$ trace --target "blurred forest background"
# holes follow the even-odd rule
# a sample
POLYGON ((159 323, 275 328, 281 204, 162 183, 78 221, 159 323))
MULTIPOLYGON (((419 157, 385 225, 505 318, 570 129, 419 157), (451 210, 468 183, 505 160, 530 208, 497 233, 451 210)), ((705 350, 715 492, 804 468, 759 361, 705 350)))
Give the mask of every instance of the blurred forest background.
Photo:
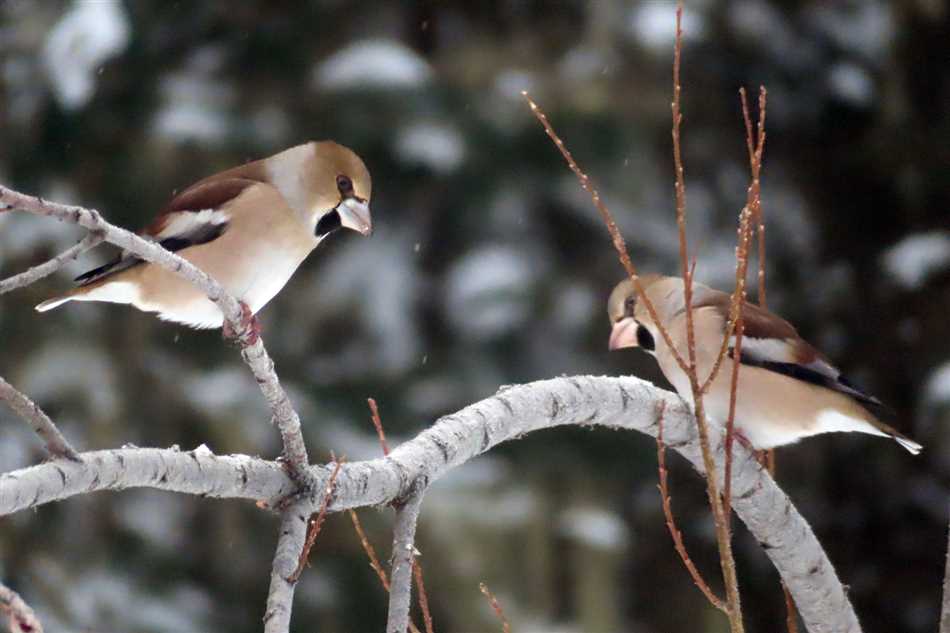
MULTIPOLYGON (((603 192, 642 270, 677 271, 670 128, 673 4, 668 2, 461 2, 39 2, 0 0, 0 183, 60 201, 95 207, 120 225, 140 229, 174 192, 209 173, 313 139, 333 138, 361 153, 373 174, 373 237, 334 234, 262 313, 265 340, 301 414, 313 458, 324 462, 332 450, 352 461, 380 455, 365 400, 377 398, 386 428, 396 442, 504 385, 566 374, 635 374, 666 385, 652 358, 633 350, 607 354, 606 296, 623 273, 598 216, 519 95, 530 90, 603 192)), ((831 434, 778 450, 779 479, 829 552, 868 632, 935 631, 946 543, 950 445, 950 2, 704 0, 686 3, 684 63, 684 144, 691 238, 703 282, 730 288, 737 214, 745 199, 748 167, 737 89, 769 88, 763 196, 767 224, 769 305, 896 411, 895 424, 927 447, 918 458, 877 437, 831 434)), ((437 632, 500 630, 477 584, 483 580, 498 595, 516 631, 725 631, 728 623, 700 596, 673 550, 657 497, 655 444, 645 436, 559 428, 503 446, 441 480, 426 496, 418 540, 437 632)), ((277 523, 247 502, 205 500, 150 490, 79 497, 0 521, 0 576, 35 606, 50 631, 260 631, 277 523)), ((0 301, 0 374, 38 400, 79 448, 206 444, 215 451, 276 456, 280 441, 249 372, 217 332, 194 332, 119 306, 72 305, 40 317, 31 308, 109 255, 103 246, 61 274, 0 301)), ((379 631, 387 601, 345 516, 332 516, 297 591, 295 630, 379 631)), ((0 215, 0 276, 10 276, 76 242, 78 230, 42 217, 0 215)), ((783 631, 784 607, 776 574, 757 544, 737 525, 739 578, 750 631, 783 631)), ((674 508, 695 561, 715 580, 718 564, 703 484, 684 462, 671 457, 674 508)), ((5 407, 0 410, 0 469, 10 470, 42 459, 40 444, 5 407)), ((388 557, 392 511, 383 509, 360 513, 380 554, 388 557)))

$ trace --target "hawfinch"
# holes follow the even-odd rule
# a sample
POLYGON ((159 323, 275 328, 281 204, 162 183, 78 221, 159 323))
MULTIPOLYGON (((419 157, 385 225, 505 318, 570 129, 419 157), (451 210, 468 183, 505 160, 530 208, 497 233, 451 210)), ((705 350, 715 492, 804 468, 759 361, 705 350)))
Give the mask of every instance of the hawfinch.
MULTIPOLYGON (((792 325, 766 310, 745 302, 743 309, 744 333, 742 338, 734 425, 737 433, 756 449, 767 449, 796 442, 802 438, 828 432, 860 432, 892 438, 914 455, 923 447, 876 418, 871 410, 883 408, 880 401, 856 388, 819 352, 799 336, 792 325)), ((608 300, 608 313, 612 327, 608 349, 639 347, 655 356, 663 373, 681 396, 693 407, 690 383, 628 278, 616 286, 608 300)), ((720 351, 729 316, 731 295, 694 282, 692 299, 697 373, 701 385, 707 380, 720 351)), ((683 282, 681 278, 647 275, 639 279, 681 358, 688 359, 683 282)), ((735 341, 734 336, 719 371, 703 397, 706 414, 712 420, 724 426, 728 416, 735 341)))
MULTIPOLYGON (((236 167, 201 180, 174 197, 141 235, 184 257, 219 282, 254 315, 281 290, 304 259, 329 234, 343 226, 367 236, 372 231, 369 204, 372 183, 366 166, 353 151, 330 140, 298 145, 270 157, 236 167)), ((40 313, 70 301, 94 301, 130 304, 145 312, 157 312, 160 318, 198 328, 221 328, 224 316, 215 304, 185 279, 123 251, 117 258, 76 278, 80 285, 69 292, 35 306, 40 313)))

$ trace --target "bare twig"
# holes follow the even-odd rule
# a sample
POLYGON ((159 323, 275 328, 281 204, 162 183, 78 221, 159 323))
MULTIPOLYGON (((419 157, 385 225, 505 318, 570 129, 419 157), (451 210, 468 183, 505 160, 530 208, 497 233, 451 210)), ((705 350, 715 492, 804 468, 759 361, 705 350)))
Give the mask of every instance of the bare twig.
POLYGON ((732 452, 735 433, 735 419, 739 371, 741 363, 742 341, 744 332, 743 309, 745 302, 745 289, 749 249, 751 238, 751 208, 747 206, 741 211, 738 232, 738 244, 736 248, 736 282, 731 311, 734 315, 734 338, 728 415, 726 422, 726 453, 723 495, 724 517, 728 526, 731 520, 732 452))
MULTIPOLYGON (((682 121, 680 72, 682 45, 682 3, 676 9, 676 30, 673 72, 672 133, 675 175, 676 211, 679 237, 681 266, 684 279, 684 294, 688 355, 688 375, 691 389, 703 461, 707 473, 714 473, 715 463, 709 441, 707 424, 703 402, 703 392, 697 372, 694 326, 692 308, 692 277, 690 273, 688 248, 686 234, 686 191, 680 144, 680 133, 682 121)), ((728 520, 720 498, 718 485, 714 476, 707 476, 707 496, 713 516, 728 607, 727 611, 732 633, 743 633, 744 629, 738 585, 728 520)), ((727 465, 731 456, 728 452, 726 458, 727 465)))
POLYGON ((309 557, 321 530, 326 517, 328 507, 332 498, 338 474, 345 458, 338 460, 331 453, 331 461, 336 464, 324 490, 324 498, 321 504, 319 512, 311 516, 308 522, 308 529, 305 543, 300 556, 297 567, 286 580, 291 583, 297 583, 304 569, 309 563, 309 557))
POLYGON ((276 552, 272 566, 270 586, 263 620, 265 633, 289 633, 293 599, 296 583, 290 579, 299 563, 300 556, 305 545, 307 530, 307 516, 301 509, 300 504, 295 504, 283 512, 276 552))
POLYGON ((491 606, 502 625, 503 633, 510 633, 511 631, 510 625, 499 602, 496 597, 488 588, 486 584, 483 581, 479 586, 481 593, 488 599, 491 606))
POLYGON ((386 438, 376 401, 372 398, 368 398, 367 400, 371 413, 371 418, 377 433, 384 455, 388 455, 390 450, 386 438))
POLYGON ((79 455, 62 434, 55 424, 35 402, 0 377, 0 400, 6 401, 12 410, 20 416, 43 441, 50 456, 54 458, 63 458, 74 461, 79 461, 79 455))
POLYGON ((386 633, 403 633, 407 628, 409 621, 409 613, 411 598, 412 572, 413 561, 416 553, 414 543, 415 535, 424 488, 417 484, 407 498, 401 503, 396 512, 392 556, 391 560, 392 568, 390 580, 390 597, 386 633))
POLYGON ((274 370, 274 364, 252 326, 244 321, 240 304, 221 287, 215 280, 185 259, 164 249, 159 245, 109 223, 96 211, 78 206, 55 203, 14 191, 0 185, 0 206, 53 217, 82 226, 108 242, 125 249, 139 257, 181 276, 203 291, 209 299, 218 306, 242 348, 242 357, 250 368, 273 414, 273 419, 281 434, 286 462, 295 478, 301 481, 305 480, 309 461, 301 430, 299 417, 282 386, 274 370))
POLYGON ((682 534, 676 525, 670 498, 665 457, 666 448, 663 439, 663 418, 665 411, 665 403, 661 401, 657 418, 657 450, 659 481, 658 487, 661 495, 661 503, 667 526, 673 541, 676 550, 694 582, 712 605, 723 612, 727 612, 727 605, 715 594, 689 556, 682 538, 682 534))
POLYGON ((390 587, 388 578, 376 554, 375 550, 368 540, 355 510, 349 509, 348 511, 355 530, 360 540, 362 546, 370 562, 370 565, 377 575, 383 587, 388 594, 390 587))
POLYGON ((423 615, 423 619, 426 633, 434 633, 433 628, 433 624, 428 602, 428 598, 425 587, 422 568, 418 560, 413 560, 413 574, 416 586, 419 593, 419 604, 423 615))
POLYGON ((8 628, 11 633, 43 633, 42 625, 32 609, 16 592, 0 583, 0 611, 7 616, 8 628))
POLYGON ((0 281, 0 295, 4 294, 13 290, 27 286, 56 272, 67 262, 78 258, 78 256, 102 242, 103 238, 98 234, 90 233, 78 243, 47 261, 28 270, 0 281))
POLYGON ((589 193, 611 236, 614 247, 634 287, 639 299, 643 304, 679 366, 684 372, 688 371, 687 365, 672 340, 649 297, 645 292, 636 269, 628 253, 625 242, 611 213, 587 175, 579 166, 562 140, 558 135, 542 110, 529 96, 524 90, 522 93, 534 115, 542 125, 546 133, 552 140, 585 191, 589 193))

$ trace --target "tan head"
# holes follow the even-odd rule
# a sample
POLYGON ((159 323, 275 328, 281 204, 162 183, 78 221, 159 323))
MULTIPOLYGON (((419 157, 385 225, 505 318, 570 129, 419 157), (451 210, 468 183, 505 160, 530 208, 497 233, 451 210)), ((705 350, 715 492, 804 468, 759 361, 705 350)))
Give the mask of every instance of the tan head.
POLYGON ((333 141, 318 141, 291 148, 266 160, 271 182, 278 188, 291 205, 313 229, 315 236, 321 238, 341 227, 354 230, 364 235, 371 234, 372 226, 369 205, 371 194, 371 177, 363 161, 350 149, 333 141))
MULTIPOLYGON (((632 281, 628 278, 620 282, 613 290, 608 300, 607 309, 612 329, 609 341, 609 349, 613 350, 632 347, 640 347, 650 353, 655 353, 656 342, 660 337, 659 331, 639 297, 632 281)), ((640 276, 641 285, 662 318, 666 311, 668 298, 672 296, 671 290, 675 287, 675 278, 651 274, 640 276)))

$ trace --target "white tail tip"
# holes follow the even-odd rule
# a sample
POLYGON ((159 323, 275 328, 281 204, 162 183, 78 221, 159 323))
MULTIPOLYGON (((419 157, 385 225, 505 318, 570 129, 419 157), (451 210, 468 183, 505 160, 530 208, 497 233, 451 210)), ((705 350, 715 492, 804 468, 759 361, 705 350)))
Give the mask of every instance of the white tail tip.
POLYGON ((39 312, 46 312, 72 300, 72 297, 58 297, 47 300, 35 306, 35 310, 39 312))
POLYGON ((915 455, 919 454, 923 450, 923 446, 907 438, 898 436, 894 436, 894 439, 903 447, 911 453, 915 455))

